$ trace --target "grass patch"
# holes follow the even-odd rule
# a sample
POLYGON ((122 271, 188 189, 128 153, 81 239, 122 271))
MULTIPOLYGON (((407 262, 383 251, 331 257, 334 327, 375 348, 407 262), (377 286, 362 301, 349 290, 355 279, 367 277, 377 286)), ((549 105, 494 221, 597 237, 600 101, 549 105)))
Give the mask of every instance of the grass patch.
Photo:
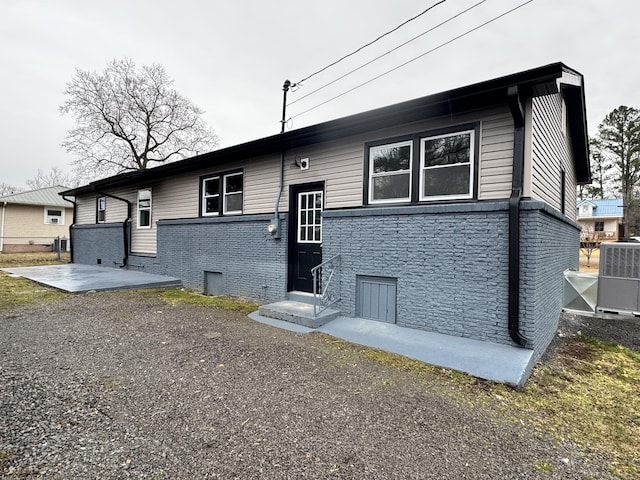
POLYGON ((250 313, 258 309, 258 304, 245 299, 226 296, 209 296, 186 289, 149 289, 147 290, 137 291, 136 294, 141 294, 156 297, 172 305, 177 305, 182 304, 217 308, 244 313, 250 313))
POLYGON ((13 450, 10 450, 0 449, 0 473, 1 473, 7 470, 15 454, 13 450))
POLYGON ((550 473, 554 471, 554 469, 552 465, 548 462, 538 462, 534 464, 534 468, 539 471, 546 472, 550 473))
POLYGON ((41 304, 60 299, 66 295, 62 292, 51 289, 37 284, 29 280, 19 277, 12 277, 8 274, 4 272, 0 272, 0 311, 4 311, 9 310, 24 304, 35 303, 41 304))
POLYGON ((60 260, 59 260, 56 252, 40 252, 36 253, 0 253, 0 268, 7 268, 28 266, 49 265, 62 264, 69 263, 70 259, 69 253, 63 253, 60 260))
MULTIPOLYGON (((501 384, 480 380, 465 374, 433 366, 395 354, 352 344, 346 341, 323 335, 324 341, 343 351, 350 351, 360 356, 416 375, 428 381, 441 380, 449 387, 441 390, 461 404, 487 404, 501 415, 518 422, 523 421, 559 440, 570 440, 582 446, 604 453, 614 460, 610 470, 622 479, 640 479, 640 373, 640 354, 625 347, 586 337, 577 337, 556 354, 559 367, 539 364, 523 390, 517 390, 501 384)), ((548 471, 549 463, 542 462, 534 466, 537 470, 548 471)))
POLYGON ((640 390, 640 354, 625 347, 586 337, 578 337, 559 353, 562 368, 553 368, 543 365, 536 368, 525 389, 517 391, 503 387, 494 389, 494 393, 504 399, 508 406, 524 412, 528 420, 541 429, 551 433, 560 439, 569 439, 579 444, 605 453, 615 460, 611 471, 622 478, 640 479, 640 390))
MULTIPOLYGON (((34 303, 40 304, 56 300, 66 295, 62 292, 42 286, 24 278, 18 277, 13 277, 4 272, 0 272, 0 311, 6 311, 25 304, 34 303)), ((42 253, 0 253, 0 268, 6 268, 28 266, 60 264, 66 263, 63 256, 63 260, 57 260, 57 253, 49 252, 42 253)), ((68 253, 65 260, 68 261, 68 253)))

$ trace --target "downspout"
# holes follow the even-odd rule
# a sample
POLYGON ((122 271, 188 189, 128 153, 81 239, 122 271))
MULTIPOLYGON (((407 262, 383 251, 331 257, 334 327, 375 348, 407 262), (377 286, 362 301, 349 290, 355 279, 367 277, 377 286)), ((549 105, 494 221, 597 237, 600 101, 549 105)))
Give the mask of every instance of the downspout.
POLYGON ((4 232, 5 218, 7 202, 5 201, 3 202, 2 211, 2 220, 0 224, 0 252, 3 252, 4 244, 4 232))
POLYGON ((514 342, 523 347, 527 346, 528 340, 520 331, 520 224, 520 202, 522 197, 524 162, 525 122, 524 110, 517 86, 510 86, 507 94, 509 107, 514 121, 514 137, 512 183, 512 190, 509 201, 509 243, 508 312, 508 328, 510 337, 514 342))
POLYGON ((124 268, 128 265, 129 249, 129 242, 128 238, 127 225, 131 219, 132 209, 131 202, 127 199, 103 192, 94 189, 95 193, 117 200, 125 202, 127 205, 127 217, 122 223, 123 234, 123 238, 124 256, 120 268, 124 268))
MULTIPOLYGON (((280 239, 281 237, 280 227, 279 208, 284 182, 284 160, 285 154, 284 147, 282 147, 280 156, 279 179, 278 191, 274 211, 274 218, 272 222, 269 226, 269 231, 272 235, 274 239, 280 239)), ((286 103, 287 93, 291 85, 290 80, 285 80, 283 87, 283 103, 282 107, 281 134, 285 132, 286 118, 286 103)))
POLYGON ((72 223, 69 228, 70 255, 70 263, 74 263, 74 254, 73 227, 75 226, 76 220, 77 203, 75 200, 71 200, 64 195, 61 195, 63 199, 73 204, 73 216, 72 223))

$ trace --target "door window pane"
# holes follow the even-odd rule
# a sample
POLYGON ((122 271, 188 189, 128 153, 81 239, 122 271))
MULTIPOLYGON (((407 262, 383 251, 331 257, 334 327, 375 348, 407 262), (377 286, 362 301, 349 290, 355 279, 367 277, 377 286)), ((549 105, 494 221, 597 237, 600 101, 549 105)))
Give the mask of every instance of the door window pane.
POLYGON ((322 243, 322 218, 321 213, 323 204, 321 191, 315 192, 304 192, 298 194, 298 230, 297 241, 301 243, 322 243))

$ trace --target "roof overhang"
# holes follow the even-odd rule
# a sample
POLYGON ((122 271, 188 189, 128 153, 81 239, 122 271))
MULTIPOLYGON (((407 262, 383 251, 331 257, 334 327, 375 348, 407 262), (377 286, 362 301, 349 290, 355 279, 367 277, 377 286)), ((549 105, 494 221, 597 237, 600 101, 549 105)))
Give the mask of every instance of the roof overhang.
POLYGON ((581 81, 582 76, 559 62, 549 65, 451 90, 353 115, 225 148, 142 171, 128 172, 96 181, 84 186, 62 192, 61 195, 80 195, 98 191, 102 189, 148 183, 163 177, 190 172, 230 162, 269 154, 331 140, 335 140, 370 131, 426 119, 476 110, 506 103, 508 88, 515 85, 523 98, 527 98, 555 93, 562 89, 569 96, 566 100, 569 116, 572 146, 575 157, 579 183, 590 183, 590 177, 584 96, 582 87, 575 85, 577 76, 581 81), (566 84, 562 82, 563 75, 567 79, 566 84))
POLYGON ((562 76, 558 80, 558 85, 560 90, 563 94, 565 103, 567 110, 567 119, 569 135, 569 140, 572 150, 576 172, 576 180, 579 185, 589 184, 592 180, 590 167, 589 144, 587 125, 585 97, 583 79, 582 75, 566 67, 564 67, 562 76))

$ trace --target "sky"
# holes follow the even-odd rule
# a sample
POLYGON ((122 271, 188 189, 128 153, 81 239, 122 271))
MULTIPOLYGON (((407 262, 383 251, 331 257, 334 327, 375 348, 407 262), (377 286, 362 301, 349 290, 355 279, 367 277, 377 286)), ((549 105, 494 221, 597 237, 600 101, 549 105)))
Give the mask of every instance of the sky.
MULTIPOLYGON (((72 158, 60 145, 74 121, 59 112, 66 86, 77 69, 101 72, 112 59, 130 58, 138 64, 162 64, 179 92, 205 111, 204 119, 217 133, 222 148, 279 133, 282 110, 282 85, 286 79, 296 83, 438 2, 434 0, 325 0, 318 2, 295 0, 111 0, 107 2, 80 0, 0 0, 0 182, 23 188, 39 171, 47 172, 54 166, 69 172, 72 158)), ((289 94, 287 129, 298 128, 560 61, 584 75, 589 133, 593 135, 606 114, 621 105, 640 108, 640 65, 638 61, 640 2, 636 0, 533 0, 507 15, 454 41, 454 38, 524 3, 526 0, 448 0, 378 42, 308 80, 289 94), (480 5, 350 75, 303 99, 300 98, 474 5, 480 5), (417 60, 350 92, 344 93, 418 56, 417 60)))

